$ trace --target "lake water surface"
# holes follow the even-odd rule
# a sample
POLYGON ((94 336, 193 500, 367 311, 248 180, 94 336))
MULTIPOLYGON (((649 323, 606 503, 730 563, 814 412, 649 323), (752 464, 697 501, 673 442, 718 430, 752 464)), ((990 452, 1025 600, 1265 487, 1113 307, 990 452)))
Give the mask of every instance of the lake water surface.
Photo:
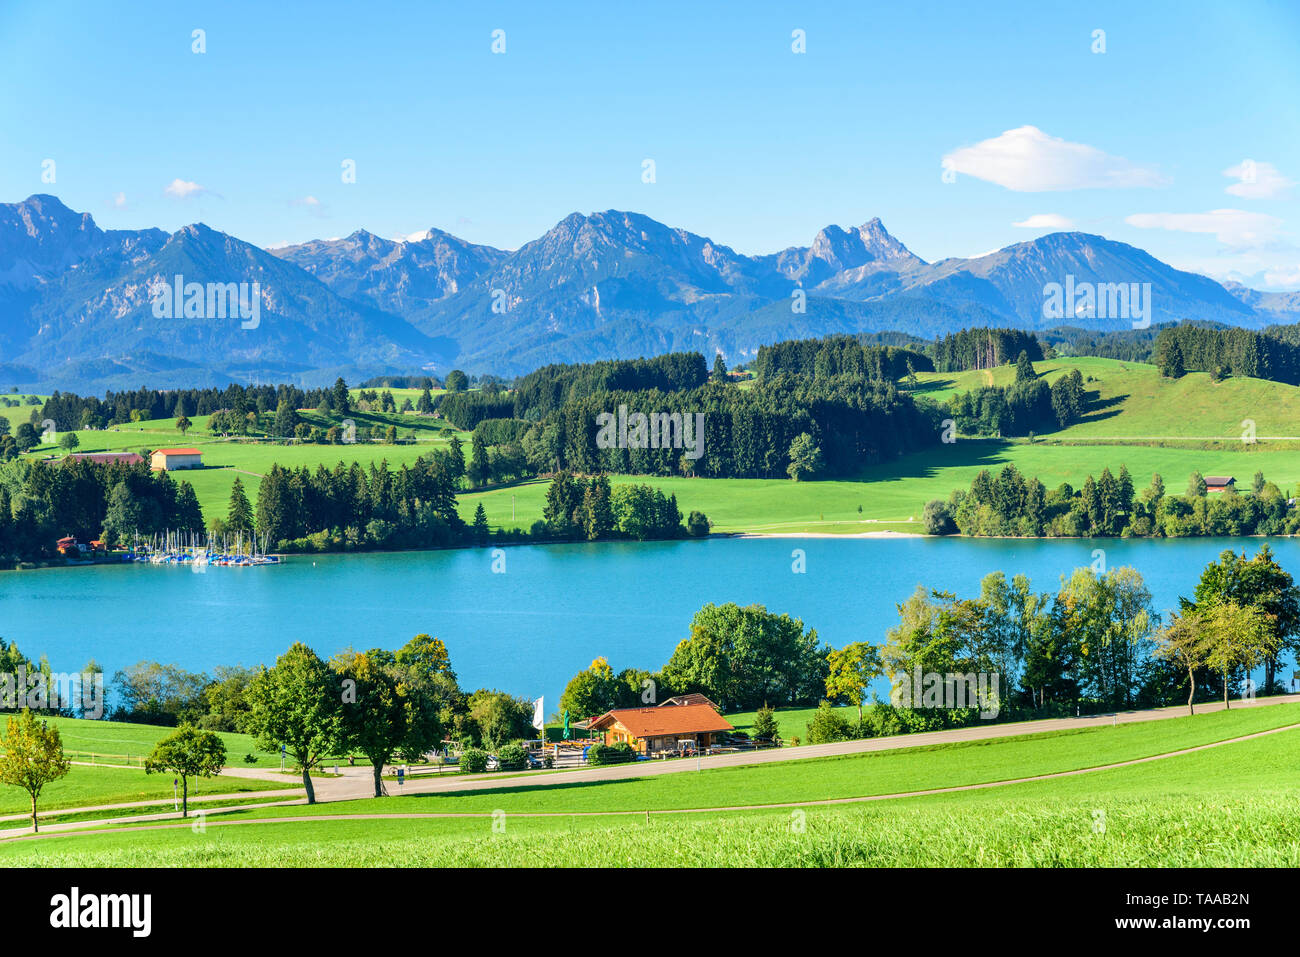
MULTIPOLYGON (((512 547, 505 550, 505 574, 493 573, 490 549, 291 557, 280 567, 191 569, 133 565, 0 572, 0 634, 32 658, 47 655, 55 671, 79 671, 92 656, 108 673, 145 658, 201 671, 222 664, 270 663, 295 640, 305 641, 325 658, 343 648, 398 647, 420 631, 444 639, 463 688, 492 687, 531 697, 545 694, 549 714, 568 678, 602 654, 615 667, 659 668, 687 633, 691 616, 706 602, 758 603, 801 619, 834 647, 858 640, 880 641, 897 619, 896 606, 919 584, 973 597, 983 576, 995 570, 1029 575, 1038 591, 1055 590, 1062 575, 1093 562, 1093 549, 1104 549, 1108 567, 1131 565, 1143 575, 1160 610, 1176 607, 1178 595, 1190 596, 1201 569, 1225 548, 1255 552, 1260 539, 1105 540, 835 539, 718 539, 698 541, 512 547), (806 552, 806 573, 792 572, 794 549, 806 552)), ((1279 539, 1269 542, 1282 566, 1300 578, 1300 541, 1279 539)))

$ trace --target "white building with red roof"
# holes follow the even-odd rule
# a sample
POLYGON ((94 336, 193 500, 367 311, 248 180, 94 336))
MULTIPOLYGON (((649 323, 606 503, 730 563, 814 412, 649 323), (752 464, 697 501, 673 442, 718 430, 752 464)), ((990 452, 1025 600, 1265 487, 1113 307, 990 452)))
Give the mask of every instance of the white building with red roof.
POLYGON ((201 452, 196 448, 165 448, 156 450, 151 455, 151 467, 155 470, 171 471, 181 469, 202 468, 201 452))

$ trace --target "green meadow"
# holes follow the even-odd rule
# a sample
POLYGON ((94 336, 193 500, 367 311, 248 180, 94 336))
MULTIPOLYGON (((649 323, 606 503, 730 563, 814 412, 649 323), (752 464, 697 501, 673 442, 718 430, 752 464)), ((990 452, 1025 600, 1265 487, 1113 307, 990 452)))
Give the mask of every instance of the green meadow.
MULTIPOLYGON (((75 762, 69 774, 45 787, 37 805, 40 811, 91 805, 111 804, 172 798, 172 774, 145 774, 142 763, 158 741, 172 732, 170 727, 60 717, 47 719, 59 729, 66 757, 75 762)), ((210 779, 190 780, 190 794, 237 794, 300 786, 300 778, 287 775, 283 782, 258 780, 223 774, 210 779)), ((249 735, 218 732, 227 748, 227 767, 249 767, 243 757, 251 752, 259 759, 252 767, 270 770, 279 769, 279 755, 258 750, 249 735)), ((0 787, 0 814, 17 814, 30 810, 26 793, 14 787, 0 787)))
MULTIPOLYGON (((391 445, 378 442, 359 442, 345 445, 283 444, 244 438, 223 438, 208 432, 208 416, 192 416, 192 427, 184 433, 175 428, 175 420, 150 420, 116 426, 101 431, 77 430, 77 453, 133 451, 145 454, 159 447, 196 447, 203 453, 204 468, 176 473, 176 478, 191 482, 206 517, 225 516, 234 479, 238 478, 254 504, 261 477, 276 463, 287 468, 333 466, 358 462, 367 467, 385 462, 394 468, 410 464, 433 448, 446 445, 455 433, 468 445, 471 435, 456 430, 440 419, 403 413, 372 413, 356 411, 347 416, 360 428, 394 426, 404 444, 391 445)), ((340 423, 344 417, 323 417, 310 409, 299 413, 302 422, 325 429, 340 423)), ((63 456, 65 452, 56 444, 44 444, 27 453, 31 457, 63 456)), ((419 390, 392 390, 399 407, 407 393, 418 399, 419 390)), ((30 410, 0 410, 0 414, 23 412, 21 418, 10 414, 11 422, 26 421, 30 410)))
MULTIPOLYGON (((1207 373, 1191 373, 1178 380, 1162 379, 1153 365, 1081 356, 1037 363, 1038 372, 1052 380, 1077 366, 1084 376, 1091 406, 1081 421, 1031 441, 967 438, 866 468, 852 479, 792 483, 783 479, 715 479, 614 475, 614 482, 644 482, 676 495, 683 513, 702 510, 720 533, 856 534, 888 531, 918 533, 924 503, 967 486, 982 469, 997 470, 1009 463, 1052 488, 1066 481, 1078 488, 1089 474, 1126 465, 1140 490, 1158 471, 1170 491, 1181 492, 1191 472, 1236 475, 1244 485, 1257 470, 1288 493, 1300 485, 1300 388, 1263 380, 1229 378, 1216 384, 1207 373), (1258 442, 1240 442, 1246 420, 1253 422, 1258 442)), ((206 417, 194 417, 194 427, 184 437, 167 421, 137 423, 102 432, 79 431, 80 451, 137 450, 169 445, 192 445, 204 451, 205 468, 186 473, 208 518, 225 514, 232 482, 239 477, 254 502, 260 478, 275 463, 295 467, 348 463, 405 465, 451 438, 443 420, 400 414, 354 413, 357 424, 395 425, 402 436, 415 432, 416 444, 286 445, 219 439, 206 432, 206 417)), ((548 481, 534 480, 508 487, 460 494, 461 515, 469 521, 481 502, 493 527, 528 529, 542 517, 548 481)), ((1015 377, 1013 367, 955 373, 919 373, 920 395, 940 400, 989 382, 1005 385, 1015 377)), ((416 390, 393 390, 397 400, 418 397, 416 390)), ((322 426, 333 424, 305 411, 303 420, 322 426)), ((52 447, 40 447, 33 455, 63 454, 52 447)))
MULTIPOLYGON (((1208 373, 1191 372, 1176 380, 1162 378, 1154 365, 1093 357, 1064 357, 1034 364, 1037 372, 1051 381, 1074 368, 1081 370, 1091 409, 1077 422, 1047 436, 1053 440, 1120 438, 1126 440, 1168 439, 1240 441, 1244 419, 1254 421, 1258 436, 1300 438, 1300 388, 1267 380, 1231 377, 1216 383, 1208 373)), ((1005 386, 1014 383, 1015 366, 1005 365, 992 370, 975 370, 959 373, 917 373, 921 388, 917 393, 939 401, 986 384, 1005 386)))
MULTIPOLYGON (((613 781, 512 786, 454 793, 404 795, 239 813, 250 817, 350 813, 490 813, 495 810, 518 813, 585 813, 725 807, 834 800, 980 784, 1103 766, 1212 743, 1300 723, 1300 705, 1286 704, 1139 723, 887 750, 842 757, 812 758, 712 769, 703 761, 699 773, 674 773, 613 781)), ((1287 733, 1285 752, 1300 761, 1300 730, 1287 733)))
MULTIPOLYGON (((775 479, 717 479, 614 476, 612 482, 644 482, 676 495, 683 515, 697 509, 708 515, 716 532, 861 534, 876 531, 921 532, 920 519, 925 503, 934 498, 946 499, 954 488, 967 488, 981 470, 995 471, 1011 463, 1025 475, 1038 477, 1050 490, 1065 481, 1078 488, 1090 474, 1127 465, 1139 490, 1149 483, 1152 473, 1161 474, 1169 491, 1181 493, 1191 473, 1235 474, 1246 486, 1256 470, 1285 490, 1300 488, 1300 444, 1260 442, 1247 451, 1224 448, 1160 447, 1152 445, 1062 444, 965 440, 864 469, 856 481, 835 480, 797 483, 775 479)), ((483 502, 489 522, 494 526, 528 528, 543 515, 547 482, 535 481, 501 489, 460 495, 462 515, 471 516, 478 502, 483 502)))
POLYGON ((18 406, 0 406, 0 416, 9 420, 11 427, 11 433, 19 424, 29 421, 33 411, 40 411, 47 396, 38 394, 36 397, 40 400, 40 404, 32 405, 24 401, 33 393, 22 393, 0 392, 0 397, 18 401, 18 406))
MULTIPOLYGON (((462 798, 458 811, 481 810, 471 818, 322 820, 329 813, 406 812, 418 802, 454 799, 406 798, 241 812, 210 818, 206 827, 151 828, 144 824, 112 832, 95 831, 0 843, 0 863, 21 866, 1032 866, 1300 866, 1300 835, 1295 828, 1295 791, 1300 785, 1300 730, 1291 730, 1127 767, 971 791, 846 804, 752 810, 657 811, 662 807, 719 808, 729 803, 762 803, 781 794, 788 800, 827 800, 836 790, 814 784, 837 762, 860 762, 861 794, 957 785, 970 776, 972 755, 999 781, 1052 768, 1093 767, 1249 733, 1300 710, 1292 704, 1058 735, 743 769, 771 774, 779 789, 753 778, 750 790, 717 783, 742 768, 670 775, 646 783, 695 789, 694 804, 646 803, 647 794, 625 797, 635 780, 592 784, 588 790, 602 796, 593 812, 575 816, 574 796, 558 788, 542 788, 554 817, 527 817, 528 806, 508 804, 502 791, 462 798), (631 803, 630 815, 604 814, 631 803), (294 815, 289 823, 257 820, 294 815)), ((429 803, 420 810, 451 810, 429 803)))
MULTIPOLYGON (((1258 470, 1286 492, 1300 487, 1300 388, 1264 380, 1230 378, 1216 384, 1207 373, 1191 373, 1178 380, 1163 379, 1154 366, 1093 357, 1065 358, 1035 364, 1039 373, 1051 380, 1077 367, 1084 376, 1091 408, 1081 421, 1032 441, 968 438, 863 469, 855 479, 795 483, 777 479, 706 479, 617 476, 616 482, 645 482, 677 496, 680 509, 705 511, 718 532, 858 534, 876 531, 920 532, 919 518, 926 502, 968 486, 982 469, 997 470, 1008 464, 1053 488, 1065 481, 1078 488, 1089 475, 1126 465, 1140 490, 1159 472, 1169 490, 1181 493, 1191 473, 1236 475, 1244 486, 1258 470), (1240 441, 1246 419, 1254 422, 1256 443, 1240 441)), ((481 501, 492 525, 526 528, 541 517, 545 502, 546 482, 529 482, 510 488, 461 495, 465 515, 481 501)), ((920 394, 938 401, 990 382, 1005 386, 1014 380, 1013 366, 954 374, 920 373, 920 394)))
MULTIPOLYGON (((170 727, 122 722, 59 717, 49 719, 59 731, 65 752, 75 760, 95 761, 102 764, 139 764, 149 753, 156 743, 174 730, 170 727)), ((252 767, 267 768, 279 766, 279 755, 259 750, 250 735, 231 732, 216 732, 226 746, 228 765, 247 766, 243 759, 246 754, 252 754, 259 759, 252 767)))
MULTIPOLYGON (((170 800, 173 796, 173 774, 146 774, 141 768, 93 766, 74 764, 68 775, 46 786, 38 801, 38 812, 57 809, 156 800, 170 800)), ((283 783, 225 775, 189 781, 189 795, 252 793, 265 790, 293 788, 301 783, 292 777, 286 777, 283 783)), ((0 815, 30 813, 30 802, 26 792, 14 787, 0 787, 0 815)), ((22 826, 22 821, 0 826, 22 826)))
MULTIPOLYGON (((779 708, 774 711, 783 745, 790 745, 795 737, 806 743, 808 726, 816 712, 817 708, 779 708)), ((731 713, 724 715, 725 719, 740 731, 751 733, 756 720, 757 712, 753 711, 731 713)), ((858 708, 852 705, 834 706, 835 711, 852 724, 856 724, 858 719, 858 708)))

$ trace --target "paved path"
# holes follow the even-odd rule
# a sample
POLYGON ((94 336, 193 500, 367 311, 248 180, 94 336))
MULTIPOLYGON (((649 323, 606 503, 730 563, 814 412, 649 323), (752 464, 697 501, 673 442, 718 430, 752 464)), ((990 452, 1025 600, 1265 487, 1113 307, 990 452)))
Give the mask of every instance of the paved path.
MULTIPOLYGON (((1088 774, 1128 767, 1185 755, 1300 728, 1299 723, 1211 743, 1111 764, 999 781, 885 794, 829 799, 761 804, 669 809, 597 811, 510 812, 510 816, 528 818, 613 817, 715 813, 841 805, 1007 787, 1013 785, 1088 774)), ((458 819, 492 818, 496 812, 437 812, 318 814, 227 820, 203 820, 203 827, 315 822, 322 821, 458 819)), ((188 828, 194 827, 194 820, 177 822, 173 819, 167 822, 130 827, 105 827, 85 832, 97 834, 188 828)), ((85 824, 50 825, 40 834, 13 833, 12 840, 33 840, 58 836, 61 831, 85 828, 85 824)), ((261 805, 267 807, 303 803, 297 800, 261 805)), ((134 818, 138 821, 162 820, 160 816, 134 818)), ((247 808, 223 808, 213 812, 240 810, 247 808)), ((9 832, 0 835, 9 838, 9 832)))

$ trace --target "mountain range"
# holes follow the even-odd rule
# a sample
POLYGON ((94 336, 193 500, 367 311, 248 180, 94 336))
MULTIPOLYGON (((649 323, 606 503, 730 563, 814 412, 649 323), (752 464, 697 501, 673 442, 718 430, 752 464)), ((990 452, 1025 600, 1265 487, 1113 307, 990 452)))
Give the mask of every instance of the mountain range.
MULTIPOLYGON (((1048 283, 1151 283, 1151 323, 1195 319, 1249 327, 1300 321, 1300 293, 1269 293, 1175 269, 1134 246, 1079 232, 1052 233, 978 258, 924 262, 876 220, 851 229, 828 225, 808 244, 754 257, 637 213, 613 211, 569 215, 544 235, 512 252, 470 243, 435 228, 398 242, 361 230, 345 237, 266 250, 198 223, 169 234, 161 229, 105 230, 50 195, 36 195, 16 204, 0 204, 0 384, 29 391, 181 386, 292 380, 307 385, 388 373, 444 373, 452 367, 511 376, 547 363, 649 355, 675 350, 722 351, 730 363, 747 360, 762 343, 836 333, 896 331, 929 337, 978 324, 1042 330, 1062 323, 1042 316, 1048 283), (155 289, 179 275, 188 283, 259 283, 260 322, 244 329, 238 318, 157 318, 151 303, 155 289)), ((1128 321, 1073 315, 1069 324, 1096 329, 1128 329, 1128 321)))

